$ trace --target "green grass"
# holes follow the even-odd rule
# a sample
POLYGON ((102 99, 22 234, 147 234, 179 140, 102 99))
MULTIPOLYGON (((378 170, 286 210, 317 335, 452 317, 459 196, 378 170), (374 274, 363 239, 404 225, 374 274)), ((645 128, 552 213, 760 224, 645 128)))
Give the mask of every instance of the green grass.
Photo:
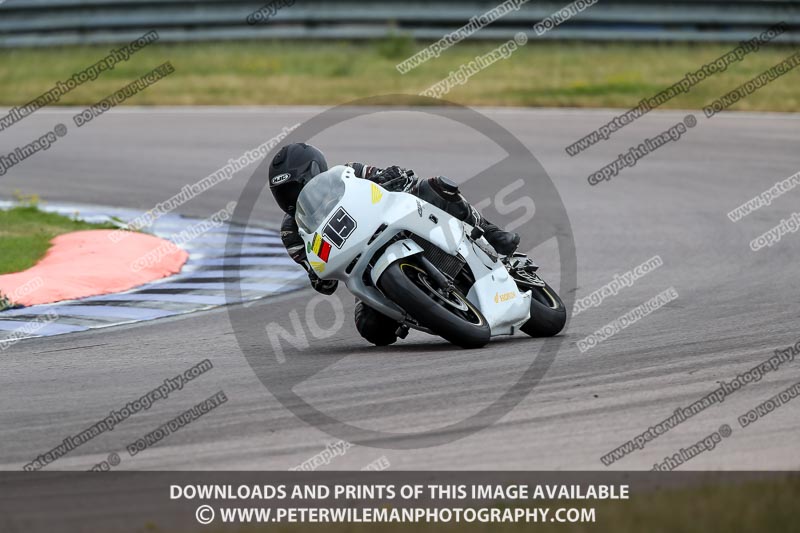
POLYGON ((117 227, 112 224, 91 224, 54 213, 49 213, 42 211, 35 205, 24 205, 5 210, 0 210, 0 275, 22 271, 32 267, 46 252, 50 246, 50 240, 59 235, 80 230, 97 229, 111 229, 117 227))
MULTIPOLYGON (((578 533, 601 532, 628 533, 709 533, 714 532, 737 533, 800 533, 800 476, 791 476, 731 484, 710 484, 680 488, 631 491, 629 500, 589 502, 563 500, 539 505, 550 508, 549 517, 560 507, 596 507, 595 523, 466 524, 313 524, 258 527, 254 526, 226 530, 244 533, 317 531, 328 533, 366 533, 378 530, 389 533, 412 532, 485 533, 512 533, 531 531, 546 533, 578 533)), ((220 532, 224 530, 207 526, 204 531, 220 532)))
MULTIPOLYGON (((426 45, 398 36, 374 43, 256 42, 172 44, 154 44, 63 97, 60 104, 83 105, 94 103, 167 60, 171 62, 176 72, 128 100, 126 104, 151 105, 337 104, 364 97, 392 93, 416 94, 436 83, 463 64, 499 45, 492 42, 463 42, 402 76, 394 66, 426 45)), ((632 108, 641 100, 677 82, 682 76, 732 49, 732 44, 637 44, 541 43, 532 39, 509 58, 498 62, 472 77, 466 84, 453 89, 445 98, 467 105, 604 107, 632 108)), ((63 47, 59 48, 5 50, 0 58, 0 105, 21 105, 106 55, 108 47, 63 47)), ((795 50, 785 46, 767 46, 667 103, 664 108, 698 109, 789 56, 795 50)), ((734 105, 732 110, 800 111, 799 68, 734 105)))

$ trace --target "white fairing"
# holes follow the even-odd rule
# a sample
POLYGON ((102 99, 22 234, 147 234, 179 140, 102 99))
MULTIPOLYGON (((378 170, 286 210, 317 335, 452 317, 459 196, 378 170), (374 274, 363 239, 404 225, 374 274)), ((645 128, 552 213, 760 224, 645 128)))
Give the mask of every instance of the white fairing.
POLYGON ((305 242, 309 262, 321 278, 341 280, 355 296, 381 312, 397 320, 403 320, 405 313, 373 286, 387 267, 401 258, 422 253, 422 248, 409 238, 385 245, 402 230, 422 237, 450 255, 460 254, 473 272, 476 282, 466 296, 483 314, 491 327, 492 335, 510 334, 529 319, 531 292, 521 293, 502 263, 495 261, 468 237, 471 227, 441 210, 408 193, 390 192, 367 180, 357 178, 350 167, 336 166, 314 178, 304 189, 298 202, 298 226, 305 242), (337 189, 324 206, 317 199, 326 192, 321 187, 334 183, 337 189), (365 274, 370 267, 370 261, 379 251, 379 255, 365 280, 365 274), (376 232, 383 224, 385 228, 375 237, 376 232), (343 192, 339 180, 344 183, 343 192))

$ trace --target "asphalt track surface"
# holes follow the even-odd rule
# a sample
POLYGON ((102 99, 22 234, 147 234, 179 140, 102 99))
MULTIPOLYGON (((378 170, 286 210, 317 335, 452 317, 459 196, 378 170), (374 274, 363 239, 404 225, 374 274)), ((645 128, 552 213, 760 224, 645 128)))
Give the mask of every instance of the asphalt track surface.
MULTIPOLYGON (((569 322, 561 350, 539 386, 495 425, 440 446, 418 447, 411 436, 399 450, 391 440, 358 443, 323 469, 358 469, 384 455, 394 469, 606 469, 599 457, 685 406, 798 340, 800 235, 790 233, 774 246, 754 253, 748 243, 794 211, 800 191, 793 191, 735 224, 725 214, 800 169, 800 115, 728 114, 701 122, 678 142, 664 147, 613 179, 592 188, 585 178, 629 147, 683 119, 685 112, 654 112, 576 157, 568 157, 562 148, 613 117, 614 110, 483 110, 530 148, 554 181, 569 215, 578 257, 578 284, 574 296, 583 297, 658 253, 665 265, 569 322), (583 354, 576 342, 671 286, 680 297, 583 354)), ((215 369, 47 467, 53 469, 85 469, 119 451, 124 469, 287 469, 322 451, 334 437, 298 419, 262 386, 240 350, 225 309, 128 326, 21 342, 0 354, 0 468, 14 470, 175 375, 208 357, 215 369), (224 405, 133 458, 123 451, 125 446, 221 389, 229 399, 224 405)), ((75 110, 42 110, 0 134, 0 152, 5 153, 63 122, 72 125, 68 136, 0 177, 0 195, 7 199, 15 189, 38 193, 46 200, 148 209, 277 133, 322 111, 316 108, 204 108, 198 109, 127 109, 110 112, 78 130, 70 121, 75 110)), ((526 366, 542 341, 518 336, 472 352, 455 349, 435 338, 416 333, 392 348, 371 348, 357 336, 351 320, 352 300, 343 296, 347 321, 310 359, 336 358, 297 390, 319 409, 361 427, 399 433, 432 431, 473 414, 503 394, 526 366)), ((691 460, 682 469, 797 469, 800 399, 742 430, 736 417, 800 380, 800 361, 794 361, 750 384, 614 464, 611 469, 645 469, 728 423, 734 432, 713 450, 691 460)), ((462 179, 490 166, 502 153, 475 133, 442 120, 405 112, 354 120, 314 139, 333 161, 365 160, 380 165, 399 163, 427 175, 439 173, 462 179)), ((298 294, 260 301, 248 307, 245 342, 271 356, 263 325, 287 320, 287 302, 298 294)), ((178 212, 206 217, 238 197, 254 166, 184 205, 178 212)), ((558 255, 545 243, 537 255, 545 278, 557 282, 558 255)), ((277 227, 279 213, 268 197, 260 197, 252 218, 277 227)), ((491 181, 469 184, 465 193, 474 200, 494 195, 491 181)), ((309 288, 298 296, 313 297, 309 288)))

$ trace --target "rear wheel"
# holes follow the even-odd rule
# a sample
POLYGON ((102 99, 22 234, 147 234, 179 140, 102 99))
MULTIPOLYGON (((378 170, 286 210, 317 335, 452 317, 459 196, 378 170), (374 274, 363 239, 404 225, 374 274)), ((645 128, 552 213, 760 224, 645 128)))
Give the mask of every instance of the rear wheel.
POLYGON ((381 290, 393 301, 401 307, 417 322, 452 343, 465 348, 476 348, 484 346, 489 342, 491 333, 490 328, 484 316, 458 289, 452 288, 448 291, 436 288, 425 270, 414 262, 410 257, 390 265, 381 276, 379 283, 381 290))
POLYGON ((563 328, 567 318, 566 309, 558 294, 545 282, 543 287, 535 286, 530 288, 532 294, 531 303, 531 315, 529 320, 519 329, 532 337, 548 337, 557 335, 563 328))

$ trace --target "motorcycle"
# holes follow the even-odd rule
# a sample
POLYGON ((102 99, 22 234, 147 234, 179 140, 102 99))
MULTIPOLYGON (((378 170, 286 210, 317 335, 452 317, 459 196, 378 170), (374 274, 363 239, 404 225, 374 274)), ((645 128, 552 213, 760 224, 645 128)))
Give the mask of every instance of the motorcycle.
POLYGON ((303 189, 298 199, 295 218, 306 247, 309 264, 320 278, 340 280, 357 299, 399 323, 398 336, 403 338, 413 329, 437 335, 465 349, 485 346, 493 336, 514 334, 517 329, 533 337, 553 336, 561 331, 566 321, 566 308, 556 292, 536 274, 538 266, 522 253, 500 258, 484 237, 482 230, 457 219, 443 210, 407 192, 394 192, 370 181, 357 178, 351 167, 335 166, 313 178, 303 189))

